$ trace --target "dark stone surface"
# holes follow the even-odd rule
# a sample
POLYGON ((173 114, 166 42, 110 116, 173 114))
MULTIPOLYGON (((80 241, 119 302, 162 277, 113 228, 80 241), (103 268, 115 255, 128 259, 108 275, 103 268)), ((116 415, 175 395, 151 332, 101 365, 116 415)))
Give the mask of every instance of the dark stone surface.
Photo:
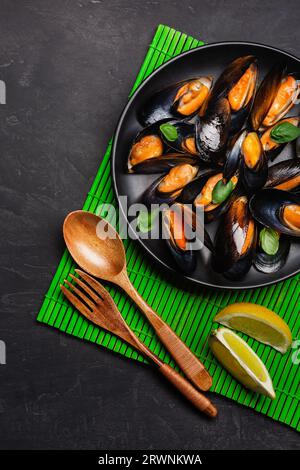
POLYGON ((150 369, 37 324, 35 318, 62 253, 61 225, 65 215, 71 210, 81 207, 99 164, 99 159, 113 130, 157 24, 165 23, 209 42, 221 40, 250 40, 278 46, 299 56, 299 17, 300 5, 298 1, 192 0, 188 1, 122 0, 38 0, 32 1, 0 0, 0 78, 7 83, 7 105, 0 107, 0 249, 1 295, 0 337, 7 344, 7 365, 0 365, 0 448, 151 449, 299 448, 299 435, 291 429, 222 398, 214 398, 220 410, 218 421, 210 422, 199 415, 150 369))

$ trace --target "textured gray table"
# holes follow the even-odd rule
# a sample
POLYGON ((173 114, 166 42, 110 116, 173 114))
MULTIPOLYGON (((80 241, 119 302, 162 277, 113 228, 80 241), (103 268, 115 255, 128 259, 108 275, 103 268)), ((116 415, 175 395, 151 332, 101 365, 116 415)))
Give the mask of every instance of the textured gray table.
POLYGON ((299 447, 299 436, 295 431, 222 398, 215 397, 221 416, 212 423, 200 416, 150 369, 37 324, 35 318, 63 250, 61 227, 66 212, 81 207, 99 164, 99 156, 103 153, 157 24, 164 23, 210 42, 222 40, 250 40, 278 46, 300 56, 299 1, 186 0, 50 0, 0 0, 0 79, 7 83, 7 104, 0 107, 0 249, 1 291, 0 340, 5 340, 7 347, 7 365, 0 365, 0 448, 169 449, 278 448, 283 449, 299 447))

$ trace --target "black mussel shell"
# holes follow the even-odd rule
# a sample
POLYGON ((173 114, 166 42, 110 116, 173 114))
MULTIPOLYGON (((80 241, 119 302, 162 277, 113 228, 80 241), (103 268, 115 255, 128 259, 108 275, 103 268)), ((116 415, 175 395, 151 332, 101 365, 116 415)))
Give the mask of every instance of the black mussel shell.
POLYGON ((230 135, 234 135, 241 130, 248 116, 253 104, 257 85, 258 68, 257 67, 256 58, 251 55, 239 57, 233 61, 226 67, 213 88, 209 102, 210 103, 219 99, 222 97, 230 100, 230 94, 235 86, 250 67, 252 72, 252 83, 254 85, 248 88, 248 95, 246 101, 239 109, 235 110, 233 105, 231 109, 231 118, 230 135))
POLYGON ((235 188, 227 199, 209 210, 207 210, 202 206, 196 203, 197 198, 200 194, 208 180, 215 175, 221 174, 219 169, 209 169, 206 171, 199 172, 200 174, 197 178, 186 186, 179 197, 180 201, 186 204, 192 204, 195 210, 203 210, 205 223, 209 223, 214 221, 227 211, 232 199, 234 198, 239 190, 237 184, 235 188))
POLYGON ((267 181, 268 175, 268 163, 267 158, 264 152, 260 141, 256 133, 252 132, 247 134, 243 141, 242 146, 241 152, 243 157, 241 167, 241 177, 243 185, 245 189, 248 194, 252 194, 263 187, 267 181), (248 160, 246 157, 246 145, 247 139, 251 138, 252 135, 255 140, 260 153, 256 163, 254 166, 249 166, 248 160))
POLYGON ((211 252, 214 249, 212 241, 209 235, 199 217, 189 206, 178 203, 174 203, 170 208, 163 211, 162 221, 163 225, 163 233, 170 251, 177 265, 183 272, 188 273, 194 271, 196 264, 196 253, 203 248, 203 243, 211 252), (187 239, 185 248, 181 247, 176 241, 173 228, 170 222, 170 211, 177 212, 184 223, 183 228, 181 225, 180 229, 183 229, 187 239), (191 247, 191 243, 195 244, 195 246, 191 247))
MULTIPOLYGON (((153 182, 150 186, 145 192, 143 196, 143 200, 146 205, 149 206, 152 204, 172 204, 180 195, 184 187, 185 186, 177 187, 176 189, 169 192, 163 192, 159 190, 159 186, 165 179, 170 177, 176 172, 175 168, 179 168, 182 164, 180 164, 175 167, 171 168, 171 169, 168 173, 163 175, 153 182)), ((193 174, 191 174, 192 180, 197 177, 199 168, 196 164, 189 165, 192 169, 193 174)))
POLYGON ((127 165, 127 169, 129 173, 134 173, 136 167, 141 167, 146 160, 145 158, 139 162, 133 161, 133 152, 135 146, 145 138, 152 136, 155 141, 153 144, 153 151, 156 152, 147 159, 147 160, 159 158, 166 153, 165 145, 162 138, 160 134, 159 128, 160 124, 167 121, 161 121, 161 123, 156 123, 145 128, 140 131, 134 138, 129 150, 128 160, 127 165))
POLYGON ((300 162, 296 159, 289 159, 278 163, 270 167, 268 171, 268 178, 265 187, 270 188, 272 187, 278 189, 288 191, 297 191, 300 187, 300 162))
POLYGON ((219 218, 224 214, 226 213, 232 201, 236 196, 237 192, 238 194, 238 189, 236 188, 227 199, 220 204, 215 208, 209 211, 205 211, 204 214, 205 223, 209 223, 213 222, 219 218))
MULTIPOLYGON (((252 80, 253 80, 251 88, 249 91, 248 101, 243 104, 238 110, 234 110, 231 105, 231 122, 230 135, 234 135, 242 129, 247 119, 252 108, 254 102, 257 85, 258 69, 257 64, 253 63, 251 65, 253 72, 252 80)), ((230 103, 230 93, 228 97, 230 103)))
POLYGON ((286 143, 281 144, 277 143, 271 139, 270 134, 273 128, 282 123, 288 122, 296 126, 300 124, 300 117, 289 117, 283 119, 279 121, 273 126, 265 130, 260 137, 262 144, 268 160, 273 161, 282 152, 286 145, 286 143))
POLYGON ((241 159, 241 152, 242 144, 247 133, 247 131, 243 130, 233 137, 229 143, 226 151, 225 162, 223 170, 223 178, 225 182, 228 182, 231 177, 235 174, 239 168, 241 159))
POLYGON ((201 191, 210 176, 212 176, 220 171, 219 169, 211 167, 201 167, 199 170, 196 178, 187 185, 184 188, 180 195, 179 199, 181 203, 186 204, 193 204, 195 198, 201 191))
POLYGON ((159 157, 148 159, 130 168, 130 173, 143 174, 157 174, 166 173, 172 168, 182 163, 186 163, 194 165, 200 160, 190 154, 176 153, 167 153, 159 157))
POLYGON ((282 268, 285 264, 289 253, 290 247, 290 241, 288 237, 280 235, 279 248, 275 255, 270 255, 264 252, 258 243, 258 246, 254 257, 253 264, 258 271, 268 274, 276 272, 282 268))
POLYGON ((195 236, 201 247, 201 242, 209 250, 212 252, 214 251, 214 246, 209 234, 208 233, 205 228, 201 218, 203 214, 202 211, 196 212, 193 209, 190 205, 184 204, 177 202, 172 206, 178 207, 182 210, 184 210, 187 217, 187 222, 192 228, 194 232, 195 236))
MULTIPOLYGON (((267 75, 262 82, 256 95, 251 114, 251 124, 253 129, 257 131, 257 130, 273 126, 274 125, 285 116, 294 104, 299 95, 298 74, 287 74, 285 65, 280 64, 276 64, 267 75), (293 79, 296 87, 290 100, 285 102, 280 111, 271 119, 265 120, 268 114, 283 80, 290 80, 293 79)), ((287 85, 290 89, 290 84, 287 85)))
POLYGON ((129 154, 127 168, 129 173, 146 174, 155 174, 168 172, 173 167, 181 163, 186 163, 195 164, 198 160, 196 155, 185 153, 181 150, 180 152, 170 151, 170 147, 166 144, 160 131, 160 125, 168 121, 164 120, 146 127, 138 133, 133 142, 129 154), (161 147, 160 152, 157 152, 157 155, 151 157, 143 160, 139 163, 131 164, 133 163, 131 159, 133 146, 135 145, 147 136, 152 136, 159 140, 161 147))
POLYGON ((177 152, 189 153, 194 156, 198 156, 198 152, 196 147, 195 134, 195 125, 184 121, 172 120, 167 122, 176 128, 178 137, 175 141, 169 141, 161 131, 162 138, 166 146, 177 152))
POLYGON ((228 94, 233 87, 240 79, 251 65, 256 62, 256 58, 252 55, 239 57, 231 62, 224 70, 216 82, 213 88, 211 96, 210 101, 217 100, 222 97, 227 97, 228 94))
POLYGON ((257 238, 255 223, 252 218, 248 206, 248 201, 246 196, 240 196, 232 201, 228 211, 224 216, 217 231, 215 241, 215 253, 212 259, 212 266, 215 271, 221 273, 226 277, 232 280, 238 280, 242 278, 247 274, 251 267, 257 238))
POLYGON ((275 98, 278 89, 280 85, 286 71, 286 66, 282 64, 276 64, 269 72, 265 77, 261 83, 256 94, 251 113, 250 118, 252 129, 256 131, 261 127, 262 123, 270 108, 275 98))
POLYGON ((180 113, 178 110, 179 101, 176 97, 180 89, 186 85, 199 81, 206 86, 209 92, 212 86, 212 77, 199 77, 179 82, 157 92, 148 99, 143 105, 139 113, 138 117, 142 125, 149 125, 154 123, 163 119, 178 118, 184 118, 195 115, 202 107, 203 103, 189 115, 180 113))
POLYGON ((288 225, 287 224, 284 219, 284 210, 286 207, 291 205, 300 206, 300 196, 289 192, 271 188, 267 188, 260 191, 251 197, 249 205, 250 209, 253 216, 257 221, 266 227, 271 228, 283 234, 299 237, 300 235, 300 229, 293 228, 288 225))
POLYGON ((229 103, 226 98, 221 98, 218 100, 213 102, 209 105, 203 118, 197 115, 196 122, 196 143, 200 158, 204 161, 216 164, 222 164, 225 154, 231 120, 231 113, 229 103))
POLYGON ((173 236, 172 229, 170 222, 170 210, 165 210, 162 215, 163 233, 166 243, 173 258, 176 264, 180 269, 183 273, 188 274, 194 271, 196 267, 197 261, 196 254, 195 250, 191 250, 188 246, 188 241, 185 250, 177 244, 173 236))

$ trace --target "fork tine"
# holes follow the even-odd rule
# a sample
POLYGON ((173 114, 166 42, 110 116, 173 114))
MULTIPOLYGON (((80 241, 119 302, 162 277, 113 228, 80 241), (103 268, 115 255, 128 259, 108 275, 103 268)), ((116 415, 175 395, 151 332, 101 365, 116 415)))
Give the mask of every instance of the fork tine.
POLYGON ((83 314, 85 316, 90 319, 91 315, 91 311, 78 299, 75 295, 62 284, 60 284, 60 288, 64 294, 71 304, 73 304, 77 310, 83 314))
POLYGON ((101 283, 97 281, 92 277, 85 272, 80 270, 81 269, 75 269, 76 273, 85 280, 87 284, 91 286, 103 299, 108 300, 112 300, 113 303, 113 301, 111 297, 104 287, 103 287, 101 283))
POLYGON ((89 298, 79 289, 74 285, 67 280, 65 278, 64 282, 69 286, 72 291, 76 293, 78 297, 79 297, 89 306, 91 310, 93 310, 95 306, 95 303, 89 298))
POLYGON ((98 295, 85 283, 80 279, 71 274, 70 275, 70 276, 74 281, 75 282, 96 302, 94 303, 98 303, 100 299, 101 300, 98 295))

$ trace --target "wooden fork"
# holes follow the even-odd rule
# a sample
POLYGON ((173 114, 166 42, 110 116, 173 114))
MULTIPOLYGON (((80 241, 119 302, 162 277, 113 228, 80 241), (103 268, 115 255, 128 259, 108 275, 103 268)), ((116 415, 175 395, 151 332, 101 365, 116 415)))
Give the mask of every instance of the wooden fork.
POLYGON ((104 329, 119 337, 135 348, 151 361, 166 378, 199 410, 211 417, 217 416, 217 410, 211 401, 189 383, 185 378, 180 375, 172 368, 163 362, 151 351, 145 346, 131 330, 123 318, 112 298, 103 286, 91 276, 81 270, 77 269, 76 272, 80 277, 80 279, 70 274, 76 286, 67 280, 63 281, 69 286, 68 290, 64 285, 60 285, 60 287, 66 297, 75 307, 80 312, 89 320, 104 329))

